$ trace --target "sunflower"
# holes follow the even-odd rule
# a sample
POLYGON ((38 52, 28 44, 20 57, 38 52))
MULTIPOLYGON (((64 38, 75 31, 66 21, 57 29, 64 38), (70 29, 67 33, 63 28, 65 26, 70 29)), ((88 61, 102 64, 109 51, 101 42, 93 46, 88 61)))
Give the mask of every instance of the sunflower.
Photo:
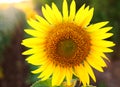
POLYGON ((105 53, 113 52, 113 50, 109 48, 115 45, 113 42, 105 40, 108 38, 112 36, 113 35, 112 33, 108 33, 108 31, 112 29, 112 27, 104 27, 108 22, 109 21, 101 22, 90 25, 89 24, 93 16, 93 14, 94 8, 89 8, 89 6, 85 7, 85 3, 76 13, 76 4, 74 0, 72 0, 71 4, 70 5, 70 11, 68 11, 68 4, 66 0, 63 0, 62 10, 62 14, 59 10, 55 4, 53 2, 51 7, 46 4, 42 9, 43 17, 36 15, 36 19, 32 19, 28 20, 28 24, 34 29, 26 29, 25 32, 33 36, 31 37, 33 38, 29 38, 22 41, 23 45, 30 48, 30 49, 24 52, 23 51, 23 55, 31 55, 26 59, 28 63, 35 65, 39 67, 37 70, 32 71, 34 74, 39 73, 41 74, 37 77, 42 79, 40 80, 45 80, 49 78, 52 78, 52 85, 55 86, 59 86, 63 81, 67 81, 67 85, 71 85, 71 82, 73 75, 77 77, 82 83, 85 86, 90 84, 90 76, 96 83, 96 79, 94 73, 92 69, 93 68, 101 72, 103 72, 103 67, 107 66, 104 60, 110 60, 105 56, 104 52, 105 53))

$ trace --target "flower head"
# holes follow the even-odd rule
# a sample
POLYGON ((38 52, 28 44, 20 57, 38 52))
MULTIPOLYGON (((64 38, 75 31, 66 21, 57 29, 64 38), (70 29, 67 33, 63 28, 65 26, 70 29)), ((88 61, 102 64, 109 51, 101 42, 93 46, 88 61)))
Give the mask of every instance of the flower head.
POLYGON ((84 4, 76 13, 76 5, 74 0, 72 0, 70 7, 70 11, 68 11, 68 5, 66 0, 63 0, 63 4, 62 13, 60 12, 54 3, 52 3, 52 7, 49 7, 46 3, 45 7, 42 7, 42 11, 44 18, 40 16, 36 15, 36 20, 32 19, 28 21, 29 25, 34 29, 26 29, 25 32, 33 36, 34 37, 23 40, 22 44, 30 48, 30 49, 26 51, 22 54, 27 55, 33 54, 25 60, 34 65, 38 65, 40 67, 36 70, 32 72, 35 73, 42 73, 37 77, 42 79, 40 80, 45 80, 49 78, 50 76, 52 79, 52 85, 60 85, 64 80, 67 81, 67 85, 71 85, 72 76, 74 75, 80 79, 84 86, 89 85, 90 81, 90 76, 95 82, 96 80, 95 76, 91 67, 92 67, 101 72, 103 72, 103 71, 102 67, 106 67, 107 66, 103 59, 105 59, 109 60, 105 55, 104 53, 108 52, 112 52, 113 50, 108 47, 110 47, 114 46, 114 43, 110 41, 104 40, 107 38, 112 36, 114 34, 110 33, 106 33, 112 28, 110 27, 103 27, 109 22, 101 22, 90 25, 89 24, 92 18, 93 14, 94 8, 89 9, 89 5, 86 8, 84 4))

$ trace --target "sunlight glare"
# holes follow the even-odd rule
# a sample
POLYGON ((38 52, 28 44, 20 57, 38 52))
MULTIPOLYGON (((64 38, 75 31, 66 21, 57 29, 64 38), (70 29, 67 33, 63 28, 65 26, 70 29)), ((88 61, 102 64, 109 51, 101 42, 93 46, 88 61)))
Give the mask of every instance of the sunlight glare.
POLYGON ((0 3, 17 3, 25 1, 28 1, 26 0, 0 0, 0 3))

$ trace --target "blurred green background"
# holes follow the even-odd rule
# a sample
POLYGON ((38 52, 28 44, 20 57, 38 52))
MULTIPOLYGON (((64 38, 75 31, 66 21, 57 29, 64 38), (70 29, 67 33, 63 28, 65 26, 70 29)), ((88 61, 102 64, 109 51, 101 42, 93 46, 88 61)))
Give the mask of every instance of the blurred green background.
MULTIPOLYGON (((28 56, 22 56, 22 54, 21 53, 27 49, 23 46, 21 46, 21 42, 24 38, 28 37, 30 37, 23 32, 24 28, 28 28, 29 27, 26 22, 26 19, 30 18, 28 17, 33 17, 34 19, 34 14, 32 13, 37 13, 40 15, 42 15, 41 10, 41 6, 47 3, 47 4, 51 5, 52 2, 56 3, 56 4, 61 12, 62 6, 62 1, 64 0, 29 0, 25 2, 23 2, 20 4, 16 3, 12 4, 8 3, 6 4, 0 3, 0 87, 30 87, 31 84, 38 80, 36 75, 31 74, 30 71, 38 68, 27 63, 26 64, 25 58, 28 56), (30 4, 27 4, 25 8, 24 6, 24 3, 29 3, 30 1, 30 4), (26 9, 27 5, 34 5, 32 6, 27 6, 31 8, 27 8, 26 9), (19 8, 18 6, 19 4, 19 8), (21 8, 20 6, 21 4, 21 8)), ((113 28, 110 32, 114 32, 114 36, 107 39, 112 41, 117 44, 116 45, 114 48, 113 46, 114 52, 110 54, 105 54, 110 58, 111 62, 112 63, 109 63, 106 61, 108 65, 108 68, 105 68, 105 72, 103 73, 101 73, 95 70, 94 69, 97 80, 97 84, 92 81, 91 82, 92 85, 96 85, 98 87, 120 87, 120 40, 120 0, 103 0, 105 1, 97 0, 75 0, 77 5, 77 11, 80 7, 80 6, 86 3, 86 5, 90 5, 90 7, 94 7, 95 9, 93 18, 91 22, 92 23, 94 23, 104 21, 109 21, 111 22, 107 25, 110 26, 114 27, 113 28)), ((70 6, 71 1, 72 0, 67 0, 70 6)))

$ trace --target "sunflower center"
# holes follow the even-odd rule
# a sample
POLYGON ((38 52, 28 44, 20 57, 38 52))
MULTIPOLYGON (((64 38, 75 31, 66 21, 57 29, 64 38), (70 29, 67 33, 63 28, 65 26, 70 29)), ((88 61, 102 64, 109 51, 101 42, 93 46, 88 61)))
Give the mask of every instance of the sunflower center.
POLYGON ((54 64, 59 65, 63 67, 72 67, 78 65, 83 62, 88 55, 90 51, 90 46, 91 46, 89 34, 83 29, 79 26, 76 25, 72 23, 64 23, 57 25, 53 27, 52 28, 50 32, 49 31, 47 38, 46 36, 45 49, 46 47, 45 51, 47 55, 47 56, 54 64))
POLYGON ((58 42, 57 49, 59 55, 62 56, 69 58, 71 56, 75 53, 77 46, 75 42, 71 39, 68 39, 58 42))

